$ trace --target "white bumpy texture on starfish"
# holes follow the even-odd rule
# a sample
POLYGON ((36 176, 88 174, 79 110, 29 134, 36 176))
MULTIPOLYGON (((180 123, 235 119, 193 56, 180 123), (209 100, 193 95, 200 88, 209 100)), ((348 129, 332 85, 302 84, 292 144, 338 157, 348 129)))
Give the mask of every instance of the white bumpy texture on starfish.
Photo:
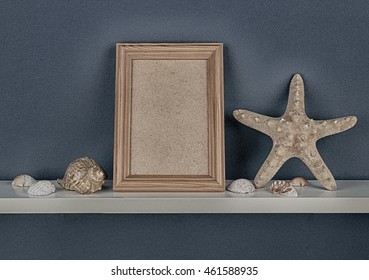
POLYGON ((357 120, 356 116, 350 116, 328 120, 315 120, 308 118, 305 111, 304 92, 304 85, 302 77, 298 74, 295 74, 291 81, 290 86, 288 102, 286 110, 282 117, 277 118, 262 115, 249 111, 240 109, 233 112, 234 117, 243 124, 261 132, 271 137, 273 141, 273 146, 270 153, 255 177, 254 184, 258 188, 268 183, 286 161, 292 157, 296 157, 302 160, 309 168, 314 175, 325 188, 329 190, 335 190, 337 186, 333 176, 321 157, 316 147, 316 142, 321 138, 348 130, 356 124, 357 120))

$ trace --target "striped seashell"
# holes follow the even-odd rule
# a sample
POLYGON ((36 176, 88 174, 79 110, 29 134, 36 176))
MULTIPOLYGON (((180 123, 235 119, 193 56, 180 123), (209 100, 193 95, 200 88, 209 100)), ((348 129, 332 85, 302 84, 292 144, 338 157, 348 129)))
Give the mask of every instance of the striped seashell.
POLYGON ((309 181, 302 177, 297 177, 295 178, 290 181, 290 185, 295 186, 305 186, 309 185, 309 181))
POLYGON ((228 191, 236 193, 241 193, 245 194, 254 192, 255 190, 255 188, 251 181, 250 181, 246 179, 238 179, 234 181, 227 187, 227 189, 228 191))
POLYGON ((16 176, 12 182, 12 186, 15 187, 29 187, 33 184, 37 182, 34 178, 29 175, 18 175, 20 176, 16 176))
POLYGON ((34 183, 36 184, 31 185, 29 189, 28 190, 28 194, 31 196, 45 196, 55 192, 55 187, 50 181, 42 180, 41 181, 34 183))
POLYGON ((102 189, 102 186, 107 175, 100 165, 94 160, 87 157, 83 157, 73 161, 67 168, 63 179, 58 179, 57 181, 59 185, 68 190, 73 190, 78 192, 82 194, 89 194, 97 191, 102 189))
POLYGON ((297 191, 287 182, 281 180, 277 180, 271 184, 270 189, 273 193, 278 194, 282 196, 295 197, 299 196, 298 195, 297 191))

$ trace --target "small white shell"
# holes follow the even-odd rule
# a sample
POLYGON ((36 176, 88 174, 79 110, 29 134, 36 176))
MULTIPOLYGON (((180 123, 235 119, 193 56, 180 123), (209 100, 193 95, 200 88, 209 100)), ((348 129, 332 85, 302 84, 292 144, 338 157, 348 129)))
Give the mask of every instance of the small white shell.
POLYGON ((300 186, 298 187, 305 186, 309 185, 309 181, 302 177, 297 177, 295 178, 290 181, 290 185, 295 186, 300 186))
POLYGON ((12 186, 15 187, 29 187, 33 184, 37 182, 34 178, 29 175, 18 175, 20 176, 16 176, 12 182, 12 186))
POLYGON ((31 186, 28 190, 28 194, 32 196, 45 196, 55 192, 55 186, 49 181, 43 180, 45 181, 41 181, 37 182, 31 186))
POLYGON ((228 191, 236 193, 241 193, 245 194, 254 192, 255 190, 255 188, 251 181, 250 181, 246 179, 238 179, 234 181, 227 187, 227 189, 228 191))
POLYGON ((293 187, 287 182, 281 180, 277 180, 271 184, 270 189, 272 192, 278 194, 282 196, 294 197, 298 197, 298 194, 294 187, 293 187))

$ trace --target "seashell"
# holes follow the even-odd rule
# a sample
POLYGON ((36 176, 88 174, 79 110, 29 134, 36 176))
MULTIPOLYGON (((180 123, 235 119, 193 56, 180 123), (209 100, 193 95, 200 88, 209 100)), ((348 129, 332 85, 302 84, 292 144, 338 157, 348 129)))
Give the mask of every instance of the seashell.
POLYGON ((309 181, 302 177, 297 177, 295 178, 290 181, 290 185, 295 186, 305 186, 309 185, 309 181))
POLYGON ((251 181, 250 181, 246 179, 238 179, 234 181, 227 187, 227 189, 228 191, 236 193, 241 193, 245 194, 254 192, 255 190, 255 188, 251 181))
POLYGON ((297 197, 298 195, 298 194, 294 187, 293 187, 287 182, 281 180, 277 180, 271 184, 270 189, 272 192, 283 196, 293 197, 297 197))
POLYGON ((40 181, 39 181, 30 186, 30 187, 28 190, 28 194, 32 196, 45 196, 55 192, 55 187, 50 181, 42 180, 40 181))
POLYGON ((59 185, 68 190, 73 190, 78 192, 82 194, 89 194, 97 191, 102 189, 102 186, 107 175, 100 165, 94 160, 87 157, 82 157, 71 162, 67 168, 63 179, 58 179, 57 181, 59 185))
POLYGON ((29 187, 33 184, 37 182, 34 178, 29 175, 18 175, 20 176, 16 176, 12 182, 12 186, 15 187, 29 187))

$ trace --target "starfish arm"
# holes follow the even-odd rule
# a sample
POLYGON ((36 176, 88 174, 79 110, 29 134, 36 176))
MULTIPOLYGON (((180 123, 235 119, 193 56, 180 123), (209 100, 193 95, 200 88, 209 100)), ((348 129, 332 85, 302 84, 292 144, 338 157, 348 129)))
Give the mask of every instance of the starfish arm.
POLYGON ((308 167, 316 178, 323 186, 325 188, 329 190, 335 190, 337 186, 334 178, 332 174, 325 163, 324 162, 315 146, 310 150, 310 156, 304 157, 300 157, 300 158, 308 167))
POLYGON ((290 83, 289 94, 287 106, 286 111, 284 115, 285 116, 289 115, 290 112, 298 112, 305 115, 304 87, 304 83, 302 78, 299 74, 295 74, 292 79, 290 83))
POLYGON ((280 118, 275 118, 263 115, 251 111, 239 109, 233 111, 234 118, 241 123, 249 127, 259 131, 270 136, 270 133, 271 129, 276 129, 279 119, 280 118))
POLYGON ((344 117, 335 119, 320 121, 314 121, 314 125, 317 132, 318 138, 319 139, 328 136, 343 132, 353 127, 357 122, 357 117, 355 116, 346 116, 348 117, 344 117))
POLYGON ((259 170, 254 180, 254 183, 257 189, 267 184, 273 177, 281 167, 290 157, 286 156, 286 152, 282 147, 278 145, 274 145, 266 160, 265 160, 263 164, 259 170))

